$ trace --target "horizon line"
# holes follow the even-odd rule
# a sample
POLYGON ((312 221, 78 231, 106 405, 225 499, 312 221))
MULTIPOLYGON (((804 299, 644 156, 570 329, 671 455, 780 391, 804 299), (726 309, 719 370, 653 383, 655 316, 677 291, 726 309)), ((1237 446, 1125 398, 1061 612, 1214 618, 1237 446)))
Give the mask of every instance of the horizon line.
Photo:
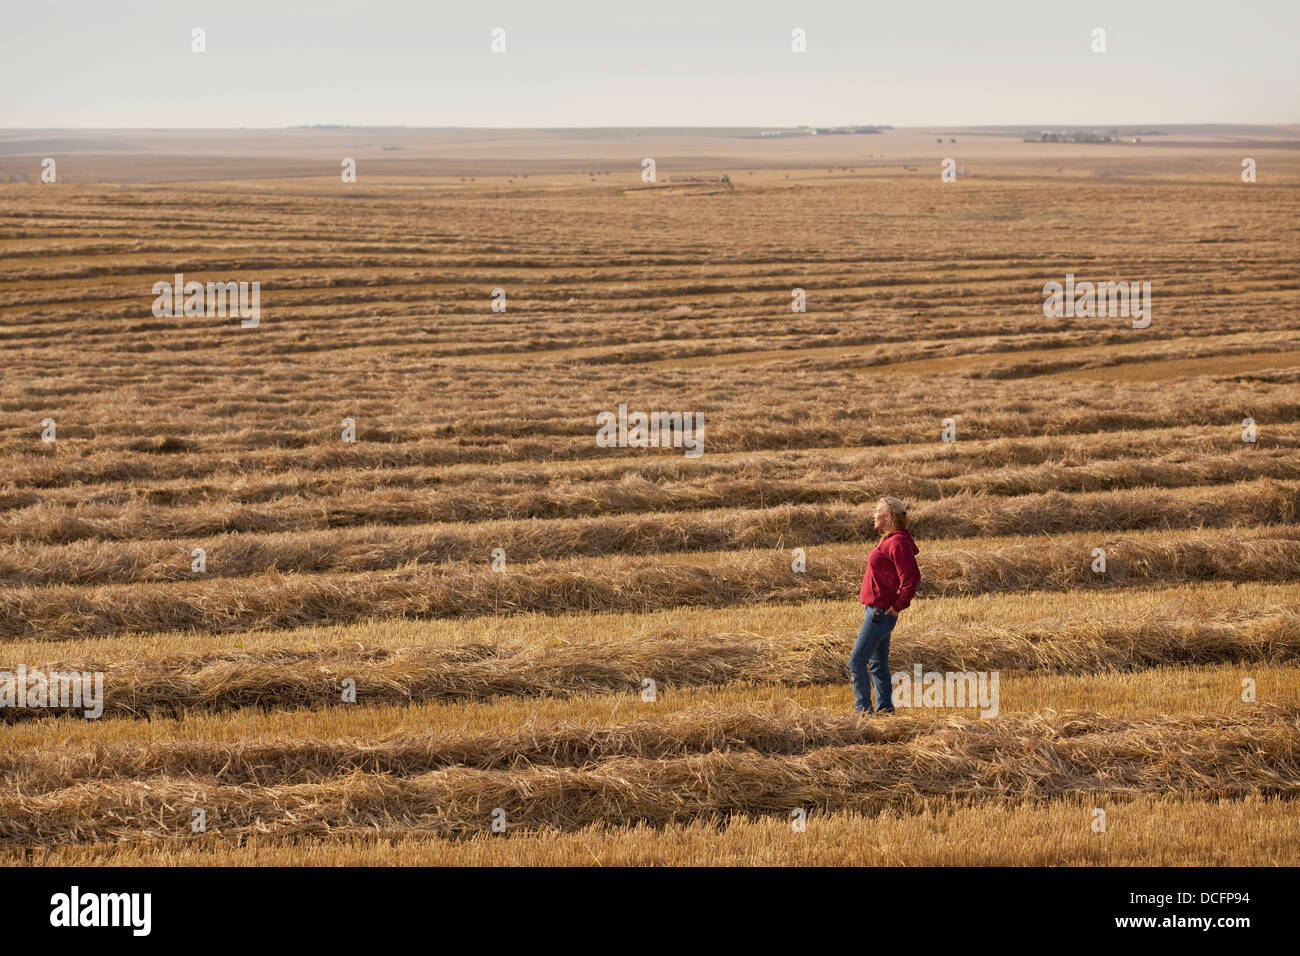
POLYGON ((1300 119, 1287 122, 1223 122, 1208 120, 1191 123, 1133 122, 984 123, 978 124, 949 123, 897 124, 881 123, 703 125, 576 125, 542 126, 437 125, 320 123, 287 125, 243 126, 0 126, 0 133, 16 132, 135 131, 161 132, 180 131, 222 131, 367 130, 398 129, 416 131, 468 130, 473 131, 532 131, 545 132, 579 130, 599 131, 668 130, 754 130, 843 129, 858 128, 888 130, 929 129, 967 129, 971 130, 1108 128, 1123 129, 1140 127, 1189 128, 1211 126, 1234 128, 1268 127, 1275 128, 1300 127, 1300 119))

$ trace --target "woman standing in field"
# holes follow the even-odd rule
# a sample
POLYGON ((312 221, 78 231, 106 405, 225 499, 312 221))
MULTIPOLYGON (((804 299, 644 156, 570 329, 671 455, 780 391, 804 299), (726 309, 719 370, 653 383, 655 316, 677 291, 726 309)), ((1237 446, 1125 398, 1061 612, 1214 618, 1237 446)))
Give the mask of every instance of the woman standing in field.
POLYGON ((919 551, 909 530, 906 506, 896 499, 886 496, 879 500, 874 517, 874 527, 884 535, 868 557, 868 566, 860 591, 860 602, 866 606, 865 618, 850 658, 850 669, 856 712, 872 713, 870 685, 874 684, 876 700, 875 713, 893 713, 891 677, 888 660, 890 638, 900 612, 908 607, 918 587, 920 576, 915 556, 919 551))

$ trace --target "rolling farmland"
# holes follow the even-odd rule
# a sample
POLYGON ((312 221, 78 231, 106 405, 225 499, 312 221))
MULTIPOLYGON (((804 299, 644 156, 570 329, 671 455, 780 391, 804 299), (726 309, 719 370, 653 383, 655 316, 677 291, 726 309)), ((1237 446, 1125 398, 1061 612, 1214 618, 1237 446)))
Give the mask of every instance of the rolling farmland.
POLYGON ((0 183, 0 670, 103 672, 103 716, 15 707, 0 710, 0 859, 6 863, 363 864, 1300 864, 1300 366, 1300 157, 1278 147, 1274 178, 1243 185, 1232 149, 1153 147, 1124 169, 1107 160, 1040 162, 1036 144, 998 143, 954 184, 922 153, 917 173, 794 154, 769 162, 681 165, 644 185, 635 160, 576 172, 542 151, 527 175, 492 158, 477 169, 382 165, 353 183, 272 162, 192 165, 151 152, 129 176, 119 156, 65 183, 0 183), (998 713, 946 706, 904 707, 881 719, 854 715, 848 673, 875 504, 886 493, 909 502, 923 583, 893 634, 891 669, 999 673, 998 713), (677 447, 602 447, 596 417, 620 407, 703 416, 698 458, 677 447), (1149 281, 1149 327, 1110 315, 1044 316, 1044 283, 1149 281), (155 313, 156 282, 260 282, 260 318, 155 313))

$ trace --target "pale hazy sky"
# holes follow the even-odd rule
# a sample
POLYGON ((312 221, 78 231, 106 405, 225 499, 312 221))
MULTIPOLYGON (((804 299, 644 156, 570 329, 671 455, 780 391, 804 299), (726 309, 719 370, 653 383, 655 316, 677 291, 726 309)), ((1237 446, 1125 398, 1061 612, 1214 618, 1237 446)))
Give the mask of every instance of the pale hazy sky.
POLYGON ((531 127, 592 126, 758 126, 878 123, 894 125, 1300 123, 1300 0, 1174 0, 954 2, 950 0, 725 0, 455 2, 388 0, 153 2, 142 0, 25 0, 6 4, 0 34, 0 127, 273 127, 312 124, 531 127), (807 53, 791 53, 791 29, 807 29, 807 53), (505 28, 507 53, 489 52, 492 28, 505 28), (206 28, 207 52, 191 53, 191 30, 206 28), (1106 29, 1107 53, 1091 53, 1091 30, 1106 29))

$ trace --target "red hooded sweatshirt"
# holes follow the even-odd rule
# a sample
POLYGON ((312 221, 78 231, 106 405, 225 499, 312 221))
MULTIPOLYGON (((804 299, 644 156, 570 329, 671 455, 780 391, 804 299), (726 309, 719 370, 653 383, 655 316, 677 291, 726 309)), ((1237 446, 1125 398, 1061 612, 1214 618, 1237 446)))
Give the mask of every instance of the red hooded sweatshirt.
POLYGON ((860 602, 865 605, 885 609, 897 613, 908 607, 919 585, 920 575, 915 556, 920 551, 907 529, 899 529, 886 534, 869 555, 868 566, 860 591, 860 602))

